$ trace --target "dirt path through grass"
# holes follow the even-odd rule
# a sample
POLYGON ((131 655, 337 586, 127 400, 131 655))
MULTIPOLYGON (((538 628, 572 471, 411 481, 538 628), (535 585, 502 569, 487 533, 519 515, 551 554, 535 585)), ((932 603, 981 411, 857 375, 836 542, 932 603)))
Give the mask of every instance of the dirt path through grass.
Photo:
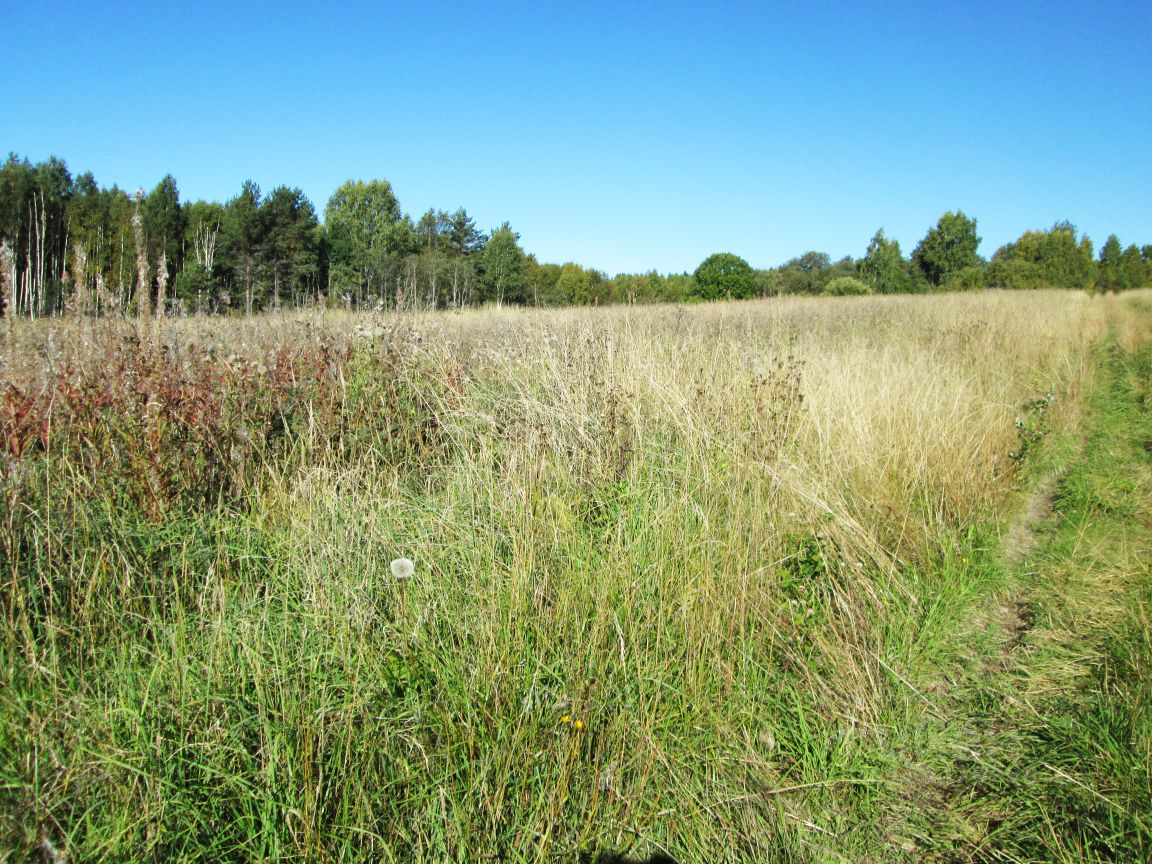
POLYGON ((999 651, 986 657, 949 717, 951 761, 937 773, 937 794, 928 797, 914 859, 939 862, 1152 861, 1152 615, 1152 346, 1135 355, 1111 348, 1084 446, 1065 472, 1044 475, 1021 514, 1006 533, 1001 555, 1013 588, 989 617, 999 651))
POLYGON ((1060 474, 1054 471, 1046 474, 1035 487, 1022 511, 1011 524, 1005 535, 1002 552, 1004 564, 1012 569, 1019 566, 1035 551, 1041 540, 1041 532, 1052 513, 1053 505, 1057 495, 1060 474))

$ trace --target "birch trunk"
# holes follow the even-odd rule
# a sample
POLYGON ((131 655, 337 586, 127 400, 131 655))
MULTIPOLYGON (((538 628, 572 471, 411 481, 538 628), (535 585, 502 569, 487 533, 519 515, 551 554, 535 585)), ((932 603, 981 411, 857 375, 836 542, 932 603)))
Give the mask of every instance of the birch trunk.
POLYGON ((138 190, 136 194, 136 207, 132 219, 133 234, 136 251, 137 284, 136 289, 136 306, 138 317, 145 318, 151 316, 151 283, 140 208, 140 203, 143 197, 143 192, 138 190))

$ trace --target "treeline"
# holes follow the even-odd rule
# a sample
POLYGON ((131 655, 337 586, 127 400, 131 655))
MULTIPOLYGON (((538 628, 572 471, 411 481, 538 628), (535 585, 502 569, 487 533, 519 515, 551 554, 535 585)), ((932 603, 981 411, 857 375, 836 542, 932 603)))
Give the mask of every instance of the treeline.
POLYGON ((1000 247, 987 262, 976 253, 980 242, 975 221, 961 212, 948 212, 932 227, 905 261, 897 241, 887 239, 881 230, 875 234, 858 266, 860 279, 877 292, 909 292, 939 290, 969 290, 981 288, 1028 289, 1051 288, 1112 291, 1125 290, 1152 285, 1152 245, 1123 247, 1115 234, 1109 236, 1095 259, 1093 242, 1068 221, 1057 222, 1050 229, 1026 231, 1019 239, 1000 247))
POLYGON ((825 253, 809 251, 774 269, 755 270, 742 259, 726 252, 708 257, 692 276, 692 293, 704 299, 741 298, 787 294, 826 294, 919 293, 993 288, 1016 289, 1058 288, 1113 292, 1152 285, 1152 245, 1123 247, 1115 235, 1109 236, 1096 257, 1092 241, 1069 222, 1058 222, 1050 230, 1030 231, 998 249, 988 261, 978 255, 977 222, 961 212, 948 212, 930 229, 907 258, 897 241, 886 237, 882 229, 875 233, 864 256, 857 260, 847 257, 835 262, 825 253))
POLYGON ((266 194, 250 180, 228 202, 181 202, 175 178, 168 174, 150 192, 100 188, 91 172, 73 178, 65 163, 54 157, 36 164, 11 154, 0 169, 0 303, 6 315, 246 313, 289 306, 327 305, 354 308, 458 308, 486 303, 554 306, 661 302, 799 294, 903 293, 995 287, 1017 289, 1049 287, 1116 291, 1152 284, 1152 245, 1123 247, 1113 234, 1095 255, 1092 241, 1065 221, 1046 231, 1029 231, 985 261, 977 253, 976 221, 961 213, 947 212, 908 256, 879 230, 862 258, 833 260, 825 253, 810 251, 772 269, 756 269, 730 252, 710 256, 693 274, 608 274, 573 263, 541 263, 524 251, 508 222, 489 232, 481 231, 463 207, 450 213, 432 208, 416 219, 403 212, 388 181, 347 181, 327 200, 322 223, 314 206, 299 189, 280 185, 266 194))
POLYGON ((266 194, 250 180, 228 202, 181 202, 175 178, 169 174, 149 192, 101 188, 90 172, 73 178, 64 162, 53 157, 37 165, 11 154, 0 170, 0 273, 4 310, 35 316, 69 311, 150 314, 242 312, 326 303, 361 307, 374 304, 439 307, 486 302, 524 302, 517 284, 526 268, 526 258, 508 224, 485 235, 463 209, 450 214, 432 209, 416 220, 403 213, 388 182, 346 182, 329 198, 322 225, 315 208, 300 189, 280 185, 266 194))

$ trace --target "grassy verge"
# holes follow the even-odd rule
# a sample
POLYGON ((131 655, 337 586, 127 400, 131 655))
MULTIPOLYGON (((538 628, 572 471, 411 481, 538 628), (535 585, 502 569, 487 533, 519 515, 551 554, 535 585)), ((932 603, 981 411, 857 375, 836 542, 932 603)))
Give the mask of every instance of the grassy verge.
POLYGON ((1152 852, 1152 584, 1152 345, 1127 352, 1113 343, 1107 353, 1085 443, 1056 486, 1052 513, 1039 545, 1012 570, 1005 595, 1016 611, 998 664, 973 677, 951 714, 952 733, 945 736, 955 755, 940 768, 945 776, 920 814, 919 843, 924 860, 1097 862, 1146 861, 1152 852))

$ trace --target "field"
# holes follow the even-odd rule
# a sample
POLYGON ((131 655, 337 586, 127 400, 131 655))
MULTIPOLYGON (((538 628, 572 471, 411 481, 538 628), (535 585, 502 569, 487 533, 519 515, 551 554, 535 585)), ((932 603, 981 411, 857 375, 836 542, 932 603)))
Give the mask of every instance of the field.
POLYGON ((0 527, 0 860, 143 861, 681 861, 1139 861, 1152 854, 1152 579, 1152 293, 990 292, 951 295, 773 300, 691 306, 413 315, 286 314, 244 319, 18 321, 5 332, 0 414, 5 457, 0 527), (404 556, 416 564, 411 579, 396 579, 389 563, 404 556))

